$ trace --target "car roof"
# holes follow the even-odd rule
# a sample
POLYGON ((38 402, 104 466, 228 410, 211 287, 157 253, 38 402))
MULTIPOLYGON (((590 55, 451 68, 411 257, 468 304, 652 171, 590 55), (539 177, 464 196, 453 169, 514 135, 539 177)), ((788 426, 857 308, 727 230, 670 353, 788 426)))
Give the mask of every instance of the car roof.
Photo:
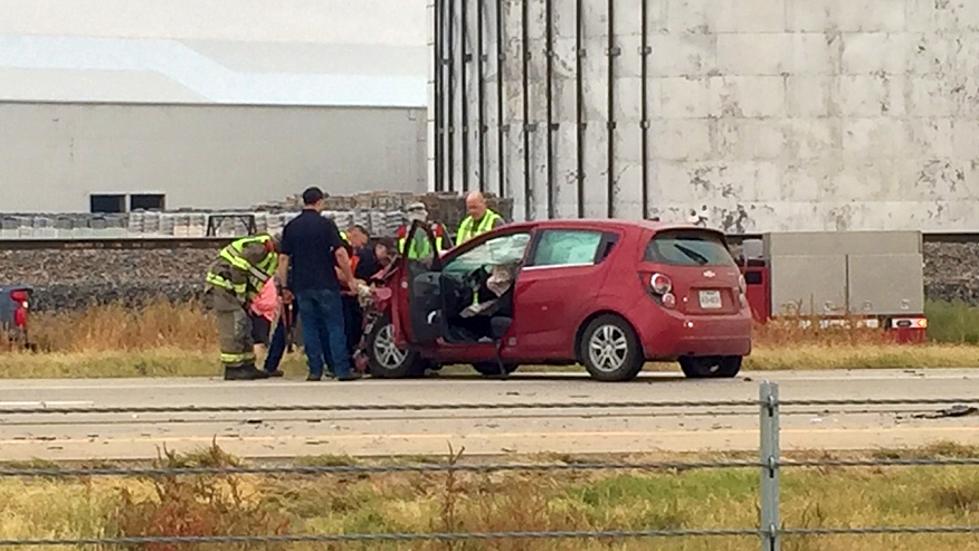
POLYGON ((503 226, 510 229, 550 229, 601 228, 620 230, 630 230, 639 229, 657 232, 669 230, 693 230, 704 231, 724 235, 720 230, 687 224, 670 223, 645 220, 608 219, 556 219, 526 222, 518 222, 503 226))

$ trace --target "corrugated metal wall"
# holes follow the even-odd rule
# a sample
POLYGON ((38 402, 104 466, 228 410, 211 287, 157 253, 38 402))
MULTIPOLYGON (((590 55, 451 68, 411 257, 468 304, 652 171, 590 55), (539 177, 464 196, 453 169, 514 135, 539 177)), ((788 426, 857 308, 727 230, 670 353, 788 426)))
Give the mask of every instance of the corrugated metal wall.
POLYGON ((514 198, 516 215, 526 218, 567 217, 656 217, 676 221, 704 217, 709 224, 731 232, 856 229, 979 230, 979 98, 970 79, 979 71, 979 11, 973 4, 909 0, 863 3, 828 0, 432 0, 432 119, 433 187, 438 190, 486 189, 514 198))

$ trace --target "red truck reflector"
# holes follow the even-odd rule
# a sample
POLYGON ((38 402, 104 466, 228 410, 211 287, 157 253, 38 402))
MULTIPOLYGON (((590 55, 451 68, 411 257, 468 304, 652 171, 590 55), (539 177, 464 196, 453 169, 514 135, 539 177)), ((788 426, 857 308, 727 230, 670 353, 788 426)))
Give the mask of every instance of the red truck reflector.
POLYGON ((928 325, 926 318, 896 318, 891 320, 891 329, 927 329, 928 325))

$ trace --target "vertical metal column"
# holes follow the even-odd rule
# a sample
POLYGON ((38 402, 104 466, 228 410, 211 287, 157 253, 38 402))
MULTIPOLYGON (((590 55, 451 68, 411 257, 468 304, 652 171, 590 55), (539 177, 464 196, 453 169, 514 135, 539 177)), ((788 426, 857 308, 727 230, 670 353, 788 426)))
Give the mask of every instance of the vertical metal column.
POLYGON ((454 192, 455 170, 455 78, 454 70, 455 66, 455 42, 454 38, 455 8, 456 0, 448 0, 448 8, 446 62, 448 69, 447 79, 448 83, 447 105, 448 113, 448 125, 446 167, 448 174, 448 192, 454 192))
POLYGON ((442 25, 444 4, 443 0, 433 0, 434 16, 434 48, 433 61, 435 95, 434 100, 435 139, 434 150, 434 189, 439 192, 444 190, 443 172, 445 138, 443 121, 444 91, 442 86, 444 73, 443 52, 443 32, 442 25))
POLYGON ((462 140, 462 192, 469 192, 469 151, 470 133, 468 83, 468 66, 473 58, 468 48, 468 4, 470 0, 460 0, 461 46, 462 57, 461 70, 461 104, 462 130, 461 134, 462 140))
POLYGON ((529 117, 529 62, 531 58, 531 52, 529 48, 529 12, 528 8, 529 0, 522 0, 522 15, 521 19, 523 60, 522 65, 523 126, 524 164, 523 168, 524 176, 524 184, 525 220, 531 220, 531 189, 530 172, 531 166, 530 157, 530 134, 532 127, 529 117))
POLYGON ((779 497, 780 483, 779 406, 779 385, 765 381, 760 386, 760 459, 761 463, 760 504, 760 528, 762 544, 761 551, 780 551, 780 528, 779 497))
POLYGON ((485 53, 484 48, 484 7, 485 0, 477 0, 477 40, 478 110, 478 188, 480 192, 485 192, 485 134, 487 130, 485 122, 485 97, 484 64, 485 53))
POLYGON ((498 175, 498 193, 500 198, 505 197, 505 171, 506 167, 505 156, 505 137, 504 107, 503 66, 505 59, 503 44, 505 39, 504 32, 502 10, 502 0, 496 0, 496 27, 497 33, 496 38, 497 70, 496 80, 497 90, 497 141, 498 157, 497 161, 498 175))
POLYGON ((650 123, 648 109, 648 63, 651 50, 649 46, 648 23, 648 0, 642 0, 641 5, 641 94, 641 150, 642 210, 642 219, 648 219, 650 214, 649 203, 649 169, 648 146, 650 123))
POLYGON ((546 70, 546 111, 547 125, 546 144, 547 150, 546 159, 547 181, 547 210, 549 219, 555 218, 556 194, 554 172, 554 133, 557 127, 553 119, 553 64, 554 48, 553 25, 553 0, 545 0, 546 70))
POLYGON ((608 115, 607 130, 608 128, 607 161, 607 216, 613 219, 615 215, 614 203, 615 197, 615 178, 614 174, 615 166, 614 158, 615 152, 615 146, 614 142, 616 125, 615 117, 614 86, 615 81, 614 62, 615 57, 621 53, 615 45, 614 6, 615 0, 608 0, 608 26, 607 31, 608 35, 607 52, 608 60, 607 105, 608 115))
POLYGON ((584 159, 584 141, 586 124, 584 118, 584 94, 583 61, 585 54, 583 43, 584 26, 583 15, 583 0, 576 0, 575 12, 576 30, 576 134, 577 187, 577 212, 579 218, 584 218, 585 212, 584 206, 585 202, 584 184, 585 180, 584 159))

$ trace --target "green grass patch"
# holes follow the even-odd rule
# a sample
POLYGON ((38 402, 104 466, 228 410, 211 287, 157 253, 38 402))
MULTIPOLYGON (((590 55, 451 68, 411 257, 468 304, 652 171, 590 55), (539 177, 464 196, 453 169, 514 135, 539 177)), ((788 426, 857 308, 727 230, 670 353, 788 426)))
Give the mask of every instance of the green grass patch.
MULTIPOLYGON (((0 539, 136 536, 163 532, 187 535, 415 532, 452 531, 474 532, 524 530, 538 531, 642 529, 751 528, 757 523, 759 473, 757 469, 706 469, 677 471, 522 473, 401 473, 366 476, 341 475, 260 477, 256 476, 185 477, 173 479, 138 478, 0 479, 0 539)), ((979 523, 979 469, 964 467, 906 467, 898 468, 824 468, 786 469, 782 474, 782 516, 786 527, 813 528, 885 526, 972 525, 979 523)), ((583 540, 474 542, 453 544, 376 544, 329 546, 306 544, 257 547, 262 549, 581 550, 757 550, 758 538, 745 538, 695 538, 611 542, 583 540)), ((979 541, 974 536, 901 536, 787 538, 785 549, 834 551, 905 550, 979 550, 979 541)), ((238 464, 237 460, 214 448, 187 456, 167 455, 156 464, 162 466, 238 464)), ((958 455, 967 449, 885 451, 873 455, 926 456, 939 452, 958 455)), ((318 457, 300 462, 315 465, 327 461, 318 457)))
POLYGON ((979 344, 979 308, 960 302, 942 302, 930 301, 926 306, 926 313, 929 323, 928 336, 931 341, 944 343, 979 344))

